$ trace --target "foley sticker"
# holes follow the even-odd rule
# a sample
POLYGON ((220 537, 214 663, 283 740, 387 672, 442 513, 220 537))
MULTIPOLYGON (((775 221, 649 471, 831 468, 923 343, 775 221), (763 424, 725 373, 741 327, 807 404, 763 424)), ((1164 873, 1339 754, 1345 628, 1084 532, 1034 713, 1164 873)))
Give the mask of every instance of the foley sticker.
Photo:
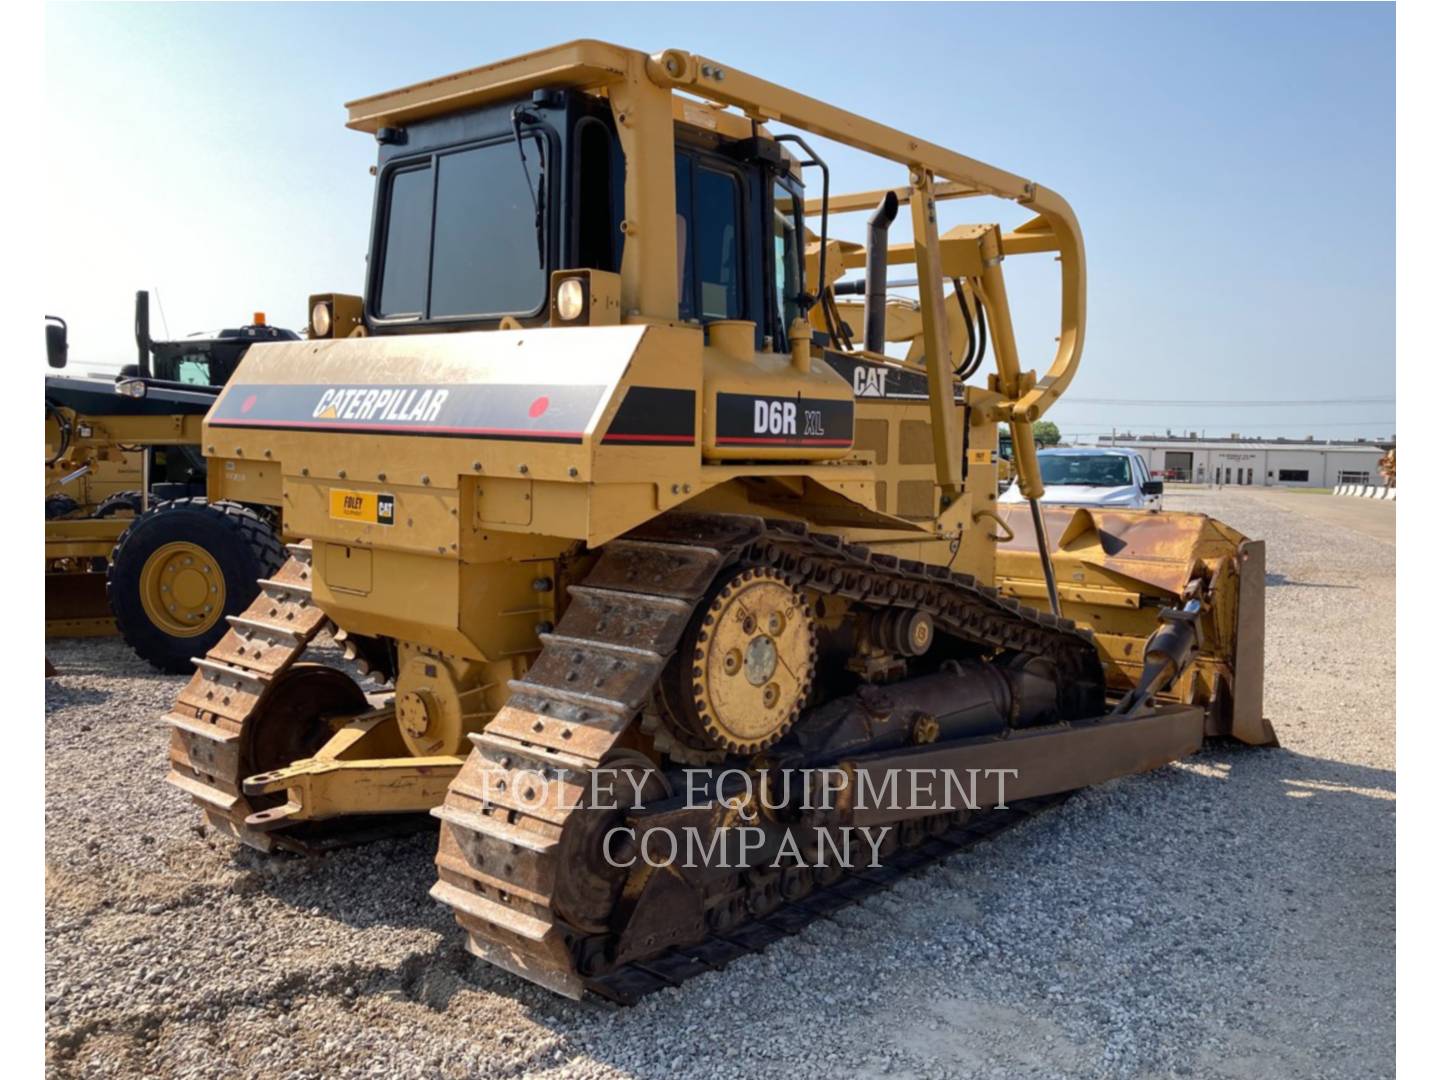
POLYGON ((389 526, 394 524, 395 499, 394 494, 356 491, 340 489, 330 489, 330 515, 333 519, 389 526))

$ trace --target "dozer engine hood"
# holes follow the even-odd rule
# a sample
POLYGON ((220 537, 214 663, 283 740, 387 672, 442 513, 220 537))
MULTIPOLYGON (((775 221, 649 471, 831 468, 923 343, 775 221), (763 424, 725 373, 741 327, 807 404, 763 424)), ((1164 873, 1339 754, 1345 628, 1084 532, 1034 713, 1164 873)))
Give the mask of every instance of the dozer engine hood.
POLYGON ((260 475, 283 490, 286 530, 301 536, 438 553, 463 552, 467 529, 521 532, 600 544, 701 490, 700 460, 736 452, 778 460, 810 461, 846 455, 852 443, 854 398, 848 383, 823 365, 797 375, 784 355, 760 354, 742 364, 717 354, 697 326, 624 325, 402 335, 262 344, 252 348, 206 418, 207 455, 224 459, 216 494, 241 500, 260 475), (420 519, 447 497, 457 502, 438 529, 423 529, 420 519), (385 516, 371 511, 370 498, 390 508, 385 516), (345 493, 362 513, 347 515, 345 493))
POLYGON ((379 436, 457 437, 579 445, 589 436, 636 349, 644 327, 535 332, 512 331, 297 342, 254 348, 207 418, 210 426, 313 432, 342 432, 379 436), (547 349, 557 333, 566 336, 564 353, 547 349))

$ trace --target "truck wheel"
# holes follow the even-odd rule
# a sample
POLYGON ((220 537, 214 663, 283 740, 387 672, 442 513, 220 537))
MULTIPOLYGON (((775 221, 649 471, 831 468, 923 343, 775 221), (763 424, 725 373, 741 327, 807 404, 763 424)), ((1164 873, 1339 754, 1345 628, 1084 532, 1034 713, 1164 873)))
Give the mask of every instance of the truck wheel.
POLYGON ((106 591, 120 634, 138 655, 166 673, 181 674, 191 671, 191 658, 204 655, 229 629, 224 616, 243 613, 259 592, 258 579, 273 575, 284 562, 285 550, 276 533, 250 508, 231 502, 210 503, 201 497, 162 502, 136 517, 112 549, 106 591))

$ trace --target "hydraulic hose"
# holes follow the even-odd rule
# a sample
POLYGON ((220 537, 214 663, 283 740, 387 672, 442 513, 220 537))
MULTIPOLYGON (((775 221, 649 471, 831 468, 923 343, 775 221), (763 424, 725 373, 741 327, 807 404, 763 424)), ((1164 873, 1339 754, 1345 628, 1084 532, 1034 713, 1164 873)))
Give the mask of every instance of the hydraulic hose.
POLYGON ((955 370, 955 374, 963 381, 968 378, 975 355, 975 327, 964 292, 962 278, 952 278, 952 285, 966 329, 967 343, 965 357, 955 370))

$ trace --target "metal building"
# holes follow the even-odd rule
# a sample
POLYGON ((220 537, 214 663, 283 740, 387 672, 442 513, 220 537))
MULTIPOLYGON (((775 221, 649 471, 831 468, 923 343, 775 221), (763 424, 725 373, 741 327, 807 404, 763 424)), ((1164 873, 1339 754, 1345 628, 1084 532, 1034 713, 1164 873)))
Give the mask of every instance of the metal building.
POLYGON ((1379 467, 1380 456, 1395 445, 1394 440, 1325 441, 1309 437, 1298 439, 1256 439, 1233 435, 1226 438, 1203 438, 1192 435, 1120 435, 1100 437, 1100 445, 1133 448, 1144 454, 1152 474, 1174 481, 1204 484, 1315 487, 1333 487, 1338 484, 1384 484, 1379 467))

